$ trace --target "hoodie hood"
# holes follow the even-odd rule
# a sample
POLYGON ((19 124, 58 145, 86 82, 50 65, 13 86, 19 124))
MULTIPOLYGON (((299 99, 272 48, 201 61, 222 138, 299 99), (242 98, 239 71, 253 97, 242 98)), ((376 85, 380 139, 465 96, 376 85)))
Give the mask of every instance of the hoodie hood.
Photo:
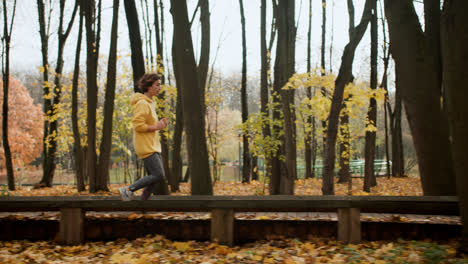
POLYGON ((136 93, 131 97, 130 101, 131 105, 132 106, 136 105, 139 101, 143 100, 151 104, 152 104, 152 100, 148 97, 145 95, 141 93, 136 93))

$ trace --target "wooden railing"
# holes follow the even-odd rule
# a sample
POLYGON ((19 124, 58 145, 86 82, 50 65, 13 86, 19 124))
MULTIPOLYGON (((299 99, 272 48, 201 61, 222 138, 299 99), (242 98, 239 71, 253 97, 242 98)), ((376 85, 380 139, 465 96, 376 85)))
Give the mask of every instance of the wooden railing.
POLYGON ((360 213, 387 213, 445 215, 459 215, 457 197, 447 196, 292 196, 286 195, 264 196, 155 196, 146 201, 134 200, 125 203, 115 196, 41 197, 26 197, 8 196, 0 197, 0 212, 14 212, 31 211, 35 212, 48 211, 61 211, 59 236, 61 243, 69 245, 76 245, 84 242, 85 211, 166 211, 189 212, 211 212, 211 239, 223 244, 232 245, 234 236, 234 212, 337 212, 338 218, 338 240, 348 243, 358 243, 361 239, 361 232, 360 213))

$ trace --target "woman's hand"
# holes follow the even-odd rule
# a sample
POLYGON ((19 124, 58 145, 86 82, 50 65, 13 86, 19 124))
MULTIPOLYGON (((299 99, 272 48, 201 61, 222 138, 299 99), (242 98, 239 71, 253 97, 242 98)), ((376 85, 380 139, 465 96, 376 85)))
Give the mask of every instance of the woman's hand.
POLYGON ((149 125, 147 128, 147 132, 153 132, 155 131, 164 129, 167 125, 167 120, 166 118, 162 118, 161 121, 160 119, 156 125, 149 125))

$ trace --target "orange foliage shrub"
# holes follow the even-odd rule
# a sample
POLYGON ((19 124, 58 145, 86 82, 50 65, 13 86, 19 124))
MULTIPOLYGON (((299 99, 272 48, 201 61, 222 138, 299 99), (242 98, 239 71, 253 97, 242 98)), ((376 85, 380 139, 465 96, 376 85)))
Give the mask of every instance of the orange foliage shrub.
MULTIPOLYGON (((8 139, 12 156, 13 164, 15 168, 21 168, 26 166, 39 157, 42 151, 43 123, 43 112, 40 105, 35 105, 28 91, 20 81, 10 76, 9 84, 8 103, 9 110, 8 113, 8 139)), ((0 148, 0 169, 5 169, 5 164, 4 151, 2 139, 0 136, 1 147, 0 148)), ((0 109, 3 109, 3 81, 0 79, 0 109)), ((2 130, 0 129, 0 135, 2 135, 2 130)), ((3 127, 0 121, 0 128, 3 127)))

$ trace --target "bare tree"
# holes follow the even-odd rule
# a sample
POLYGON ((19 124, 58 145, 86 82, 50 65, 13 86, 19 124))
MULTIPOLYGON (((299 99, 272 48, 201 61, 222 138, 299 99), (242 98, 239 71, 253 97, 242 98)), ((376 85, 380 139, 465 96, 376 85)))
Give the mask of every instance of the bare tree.
POLYGON ((454 0, 452 1, 444 1, 443 11, 441 19, 441 33, 443 72, 443 85, 446 90, 447 108, 449 119, 453 158, 454 160, 453 164, 456 175, 456 183, 459 200, 459 205, 463 228, 460 249, 461 253, 468 253, 468 194, 466 190, 468 189, 468 178, 466 173, 468 169, 468 151, 468 108, 465 106, 468 99, 468 79, 465 71, 468 66, 467 58, 468 54, 468 37, 466 33, 468 30, 468 26, 466 22, 466 15, 468 11, 468 2, 463 0, 454 0))
MULTIPOLYGON (((166 79, 164 75, 164 43, 163 41, 164 35, 163 26, 164 28, 163 19, 163 12, 162 1, 159 9, 158 7, 157 0, 154 0, 154 23, 156 39, 156 59, 158 72, 161 76, 161 83, 165 84, 166 79)), ((174 181, 169 164, 169 145, 168 138, 166 133, 160 133, 161 151, 163 164, 166 177, 168 179, 172 189, 179 189, 174 185, 174 181)), ((167 95, 163 89, 158 96, 160 99, 164 99, 167 95)), ((160 112, 164 112, 164 106, 160 106, 160 112)), ((151 38, 151 30, 150 32, 150 40, 151 38)), ((152 60, 152 58, 149 59, 152 60)))
MULTIPOLYGON (((260 110, 262 114, 266 117, 270 117, 270 112, 267 107, 268 103, 269 91, 269 76, 268 72, 270 68, 270 53, 274 41, 276 29, 275 24, 275 15, 272 16, 272 21, 269 46, 267 46, 266 31, 266 0, 261 0, 261 14, 260 19, 261 31, 260 36, 261 54, 260 91, 260 97, 261 103, 260 110)), ((271 128, 265 121, 262 125, 262 133, 264 138, 271 136, 271 128)), ((271 174, 271 160, 265 160, 265 165, 267 174, 271 174)), ((274 7, 276 5, 276 1, 272 1, 274 7)), ((276 8, 273 8, 275 13, 276 8)))
POLYGON ((295 42, 296 34, 294 2, 292 1, 280 0, 277 7, 276 16, 278 35, 274 71, 274 91, 280 98, 275 97, 277 102, 279 100, 281 106, 274 108, 273 117, 277 121, 280 117, 280 112, 283 112, 284 127, 277 127, 273 128, 278 132, 280 128, 284 130, 284 136, 280 137, 282 141, 279 152, 276 153, 272 163, 272 173, 270 183, 270 194, 294 194, 294 183, 297 174, 296 167, 296 148, 294 103, 294 90, 289 90, 281 89, 284 85, 294 73, 295 59, 295 42), (286 157, 286 162, 279 158, 281 154, 286 157))
POLYGON ((209 29, 203 29, 204 23, 209 22, 208 0, 201 0, 199 3, 202 10, 201 18, 202 22, 202 48, 200 61, 200 65, 196 65, 191 34, 186 1, 181 1, 171 0, 171 11, 173 18, 174 24, 173 45, 172 49, 173 53, 174 69, 177 85, 181 88, 183 109, 191 115, 184 115, 184 119, 187 135, 187 140, 189 163, 192 177, 191 182, 191 190, 192 194, 200 194, 211 195, 213 191, 212 187, 206 142, 204 113, 205 109, 204 100, 204 89, 206 81, 207 65, 209 61, 205 56, 209 56, 209 47, 204 47, 204 45, 209 45, 209 29))
MULTIPOLYGON (((42 70, 43 78, 43 95, 44 99, 43 108, 44 113, 51 113, 51 100, 49 96, 50 90, 49 85, 45 85, 49 82, 49 73, 48 50, 49 44, 50 30, 50 23, 46 23, 45 9, 45 5, 43 0, 37 0, 38 11, 39 25, 39 30, 41 41, 42 64, 43 72, 42 70)), ((47 173, 48 153, 48 149, 47 140, 49 133, 49 125, 48 120, 44 120, 43 141, 43 158, 42 162, 43 176, 49 174, 47 173)), ((49 17, 49 22, 52 10, 48 11, 49 17)), ((49 1, 49 7, 52 8, 51 1, 49 1)))
POLYGON ((85 168, 85 149, 81 145, 81 138, 78 120, 78 85, 80 70, 80 59, 82 38, 83 24, 83 9, 84 8, 80 7, 80 16, 78 32, 78 37, 76 49, 75 58, 74 70, 72 80, 72 101, 71 105, 72 109, 72 126, 74 142, 73 147, 74 156, 76 171, 76 176, 77 190, 80 192, 85 190, 85 186, 84 179, 86 169, 85 168))
POLYGON ((58 131, 58 119, 53 117, 54 113, 53 109, 61 102, 62 85, 61 81, 64 63, 63 56, 66 42, 73 26, 76 13, 78 9, 78 4, 76 1, 69 23, 65 30, 64 25, 65 0, 61 0, 59 5, 60 7, 59 12, 60 12, 59 16, 58 39, 58 45, 57 62, 55 70, 54 86, 54 90, 47 89, 50 94, 52 94, 52 98, 48 103, 49 110, 44 114, 52 121, 47 121, 48 123, 47 135, 43 136, 49 143, 44 150, 43 175, 41 181, 34 187, 50 187, 52 184, 56 166, 55 159, 57 148, 57 142, 55 137, 58 131))
POLYGON ((86 73, 87 85, 87 123, 88 127, 87 140, 87 172, 89 179, 89 191, 92 193, 102 190, 107 191, 107 179, 97 174, 97 168, 96 137, 96 120, 97 98, 98 92, 97 75, 98 57, 100 44, 101 18, 101 1, 99 1, 97 10, 96 8, 94 0, 87 1, 81 0, 80 4, 84 11, 86 33, 87 55, 87 69, 86 73))
POLYGON ((109 174, 110 160, 112 141, 112 129, 114 106, 115 90, 116 86, 117 62, 117 44, 119 4, 119 0, 114 0, 112 25, 111 30, 111 40, 109 54, 107 76, 106 81, 107 79, 105 94, 103 127, 99 158, 97 166, 97 175, 103 180, 109 183, 109 174))
MULTIPOLYGON (((325 77, 326 71, 325 57, 326 41, 326 16, 327 18, 326 11, 327 4, 326 0, 322 0, 322 13, 321 44, 321 75, 325 77)), ((327 126, 327 122, 324 120, 321 125, 322 125, 322 129, 323 133, 326 133, 327 126)), ((323 153, 325 153, 326 139, 325 135, 322 138, 323 153)), ((325 87, 321 87, 321 92, 324 97, 327 93, 325 87)))
POLYGON ((2 71, 3 85, 2 128, 2 136, 7 174, 8 187, 11 191, 15 190, 14 175, 11 152, 9 144, 8 135, 8 107, 10 68, 10 48, 11 38, 13 27, 16 10, 16 1, 13 2, 13 9, 11 19, 8 23, 8 7, 6 1, 7 0, 3 0, 3 23, 2 48, 2 71))
MULTIPOLYGON (((365 140, 365 159, 364 180, 364 184, 363 188, 365 192, 370 192, 370 188, 377 185, 375 172, 374 167, 375 154, 376 136, 376 131, 366 131, 365 140)), ((378 40, 377 31, 378 33, 377 15, 376 0, 372 4, 373 11, 370 23, 371 43, 371 56, 370 87, 373 91, 377 89, 377 67, 378 45, 378 40)), ((377 106, 375 98, 371 98, 369 104, 367 119, 370 125, 377 126, 377 106)))
POLYGON ((124 7, 126 15, 127 20, 131 51, 131 62, 133 71, 134 89, 135 92, 138 92, 137 82, 141 76, 143 76, 145 72, 145 63, 142 48, 140 29, 139 24, 138 13, 135 4, 135 0, 124 0, 124 7))
MULTIPOLYGON (((315 165, 317 144, 316 137, 315 121, 315 117, 307 117, 307 123, 311 130, 310 133, 306 130, 306 134, 304 138, 305 150, 305 158, 306 164, 305 168, 306 170, 305 174, 305 178, 311 178, 315 177, 315 165)), ((307 72, 310 73, 311 71, 311 43, 312 21, 312 0, 309 0, 309 18, 308 23, 307 46, 307 72)), ((312 100, 312 87, 307 87, 307 97, 312 100)), ((309 109, 311 108, 309 105, 309 109)))
POLYGON ((455 174, 453 164, 449 135, 448 119, 441 106, 440 77, 439 73, 440 69, 435 62, 434 55, 439 52, 429 43, 434 43, 428 40, 434 31, 423 32, 412 1, 391 1, 385 0, 385 12, 388 21, 391 45, 391 52, 395 61, 401 89, 401 94, 408 119, 416 151, 424 195, 452 195, 456 194, 455 174))
MULTIPOLYGON (((242 0, 239 0, 242 34, 242 66, 241 95, 242 123, 247 122, 248 116, 247 93, 247 70, 246 45, 245 24, 245 20, 243 2, 242 0)), ((243 133, 242 137, 243 141, 243 160, 242 181, 243 183, 250 182, 250 175, 251 169, 249 147, 248 133, 243 133)))
MULTIPOLYGON (((335 146, 337 134, 339 115, 342 106, 344 86, 352 80, 352 66, 353 64, 355 51, 366 30, 372 14, 372 1, 376 0, 366 0, 361 20, 358 26, 354 28, 350 28, 351 33, 351 37, 343 52, 342 61, 340 68, 339 73, 335 82, 335 89, 333 95, 330 113, 328 120, 327 136, 326 145, 324 156, 325 158, 323 170, 323 178, 322 193, 325 195, 334 195, 334 182, 335 146)), ((352 0, 348 0, 348 10, 353 10, 353 5, 352 0)))

